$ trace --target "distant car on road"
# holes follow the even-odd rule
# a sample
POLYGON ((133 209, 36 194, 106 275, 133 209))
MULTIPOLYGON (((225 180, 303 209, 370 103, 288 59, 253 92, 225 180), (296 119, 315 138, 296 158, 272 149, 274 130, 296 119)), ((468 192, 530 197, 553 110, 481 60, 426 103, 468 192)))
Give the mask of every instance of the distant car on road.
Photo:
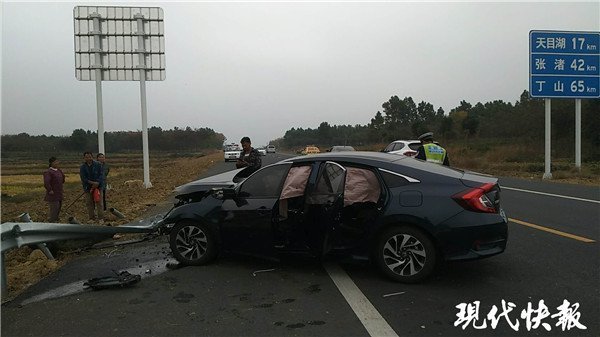
POLYGON ((273 145, 268 145, 266 149, 267 151, 267 153, 275 153, 276 151, 276 147, 273 145))
POLYGON ((320 153, 320 149, 317 147, 313 145, 308 145, 310 146, 306 146, 301 152, 302 155, 315 154, 316 154, 320 153))
POLYGON ((267 152, 268 151, 264 148, 258 148, 257 151, 258 151, 260 155, 265 156, 266 156, 267 152))
POLYGON ((240 158, 240 156, 241 150, 239 151, 225 151, 224 154, 224 158, 225 162, 230 161, 235 161, 240 158))
POLYGON ((235 143, 233 143, 225 145, 224 150, 225 151, 241 151, 241 149, 240 145, 235 143))
MULTIPOLYGON (((370 259, 385 275, 394 280, 408 283, 419 282, 434 272, 436 264, 442 260, 468 260, 489 257, 504 252, 508 237, 507 218, 500 204, 500 187, 496 178, 404 157, 374 152, 337 152, 290 158, 262 168, 246 178, 245 169, 234 170, 186 184, 176 189, 176 203, 159 224, 162 232, 169 234, 170 247, 175 258, 184 265, 201 265, 212 262, 223 249, 255 255, 276 257, 281 254, 313 255, 316 259, 331 253, 370 259)), ((495 273, 492 267, 485 273, 495 273)))
POLYGON ((329 152, 338 152, 351 151, 355 151, 355 149, 351 146, 332 146, 331 148, 326 151, 329 152))
POLYGON ((240 146, 237 144, 234 143, 226 145, 224 152, 224 158, 225 162, 230 161, 230 160, 235 161, 240 158, 241 150, 242 150, 240 146))
POLYGON ((412 157, 416 155, 418 149, 421 145, 421 142, 418 140, 397 140, 392 142, 387 146, 386 146, 382 152, 393 154, 398 154, 412 157))

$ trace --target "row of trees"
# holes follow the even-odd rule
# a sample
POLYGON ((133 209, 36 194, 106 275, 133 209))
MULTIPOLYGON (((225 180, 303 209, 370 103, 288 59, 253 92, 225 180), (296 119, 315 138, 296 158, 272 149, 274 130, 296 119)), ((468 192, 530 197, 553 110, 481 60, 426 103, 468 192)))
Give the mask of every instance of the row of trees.
MULTIPOLYGON (((21 152, 29 151, 42 152, 53 152, 94 150, 98 148, 98 141, 97 132, 80 129, 75 129, 70 136, 32 136, 26 133, 15 135, 5 135, 1 136, 2 152, 16 151, 21 152)), ((209 128, 193 128, 187 127, 183 129, 176 127, 169 130, 164 130, 159 127, 150 127, 148 131, 149 146, 152 150, 165 151, 186 151, 195 152, 205 149, 220 149, 225 139, 224 135, 209 128)), ((111 152, 118 152, 141 151, 142 147, 142 138, 141 131, 105 132, 105 148, 111 152)))
MULTIPOLYGON (((522 144, 544 143, 544 99, 532 99, 525 90, 514 104, 500 100, 472 105, 464 100, 447 114, 441 107, 436 109, 432 104, 424 101, 417 103, 410 97, 401 98, 394 96, 382 104, 382 110, 376 112, 367 125, 332 125, 325 121, 316 128, 290 128, 282 138, 272 142, 278 147, 297 148, 310 144, 326 146, 335 145, 351 145, 355 146, 386 143, 398 139, 414 139, 424 132, 434 131, 437 139, 445 143, 458 139, 481 139, 518 141, 522 144)), ((2 152, 21 151, 49 152, 64 151, 83 151, 97 148, 97 133, 77 128, 70 136, 31 136, 25 133, 1 136, 2 152)), ((165 151, 197 151, 208 148, 221 149, 225 139, 224 135, 208 128, 188 128, 181 129, 176 127, 171 130, 154 127, 149 128, 149 145, 152 150, 165 151)), ((582 130, 583 152, 590 158, 600 158, 600 99, 583 99, 582 104, 582 130)), ((575 128, 574 99, 554 99, 552 103, 552 132, 553 144, 565 144, 570 146, 574 140, 575 128)), ((108 152, 139 151, 142 147, 141 131, 121 131, 105 133, 105 146, 108 152)))
MULTIPOLYGON (((411 96, 401 99, 395 95, 382 104, 382 110, 377 112, 367 125, 331 125, 327 122, 322 122, 317 129, 292 128, 286 132, 283 138, 278 141, 285 147, 301 147, 307 144, 338 145, 363 145, 388 142, 398 139, 414 139, 424 132, 434 131, 437 139, 448 141, 459 139, 511 139, 525 141, 535 139, 544 140, 544 99, 532 99, 525 90, 514 104, 500 100, 472 105, 464 100, 447 114, 442 108, 435 109, 431 103, 425 102, 416 103, 411 96)), ((554 99, 552 103, 552 135, 553 141, 573 142, 575 131, 575 104, 573 99, 554 99)), ((582 103, 582 142, 590 144, 587 151, 600 152, 600 99, 584 99, 582 103)))

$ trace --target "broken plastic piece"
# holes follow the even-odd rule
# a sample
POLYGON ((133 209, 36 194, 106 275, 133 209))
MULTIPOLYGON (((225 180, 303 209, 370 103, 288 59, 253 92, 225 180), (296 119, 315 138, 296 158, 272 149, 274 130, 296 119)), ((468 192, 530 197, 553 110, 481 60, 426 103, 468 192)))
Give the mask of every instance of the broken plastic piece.
POLYGON ((277 270, 274 268, 271 269, 259 270, 253 272, 253 276, 256 276, 257 273, 269 272, 277 270))
POLYGON ((93 278, 84 283, 84 287, 88 287, 97 290, 105 289, 110 288, 118 288, 123 287, 130 286, 140 281, 141 277, 140 275, 132 274, 127 271, 123 271, 119 273, 115 272, 116 276, 110 276, 98 278, 93 278))
POLYGON ((183 265, 177 262, 169 262, 166 264, 166 268, 173 270, 178 269, 182 267, 183 267, 183 265))

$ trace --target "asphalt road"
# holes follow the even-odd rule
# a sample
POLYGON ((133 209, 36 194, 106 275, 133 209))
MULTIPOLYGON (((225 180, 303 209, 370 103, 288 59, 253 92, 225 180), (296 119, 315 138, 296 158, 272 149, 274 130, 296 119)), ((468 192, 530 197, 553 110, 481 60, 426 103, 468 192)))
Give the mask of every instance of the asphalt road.
MULTIPOLYGON (((423 284, 409 285, 390 282, 365 262, 330 260, 321 263, 300 260, 280 262, 235 255, 225 255, 209 266, 168 269, 164 266, 172 259, 164 236, 142 243, 94 251, 76 259, 11 302, 2 306, 2 336, 594 336, 600 335, 600 249, 600 188, 505 178, 501 178, 502 204, 509 218, 509 242, 506 252, 488 259, 442 265, 436 275, 423 284), (112 269, 142 274, 141 282, 130 288, 97 291, 83 290, 82 283, 89 278, 110 275, 112 269), (472 320, 461 314, 461 307, 470 309, 472 320), (533 323, 528 331, 527 321, 533 323)), ((234 163, 221 163, 212 168, 206 176, 234 168, 234 163)), ((263 158, 263 165, 285 158, 283 154, 270 154, 263 158)))

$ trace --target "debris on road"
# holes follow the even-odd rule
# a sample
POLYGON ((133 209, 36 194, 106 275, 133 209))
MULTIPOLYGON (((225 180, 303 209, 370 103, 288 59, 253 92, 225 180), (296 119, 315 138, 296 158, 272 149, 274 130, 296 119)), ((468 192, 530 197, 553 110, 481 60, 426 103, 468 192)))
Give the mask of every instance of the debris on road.
POLYGON ((407 292, 395 292, 397 293, 392 293, 383 295, 382 297, 385 297, 383 298, 387 297, 399 295, 405 294, 407 292))
POLYGON ((271 269, 259 270, 253 272, 253 276, 256 276, 257 273, 269 272, 277 270, 274 268, 271 269))
POLYGON ((115 272, 116 276, 110 276, 98 278, 93 278, 84 283, 83 286, 98 290, 110 288, 120 288, 133 285, 141 280, 141 275, 132 274, 126 271, 123 271, 119 273, 115 272))

